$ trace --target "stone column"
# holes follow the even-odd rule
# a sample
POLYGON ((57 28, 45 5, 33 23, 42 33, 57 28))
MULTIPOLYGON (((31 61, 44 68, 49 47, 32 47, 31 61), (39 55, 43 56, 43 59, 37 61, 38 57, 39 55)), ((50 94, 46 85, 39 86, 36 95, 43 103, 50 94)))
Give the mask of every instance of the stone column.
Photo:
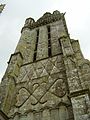
POLYGON ((73 50, 70 38, 67 36, 62 36, 60 39, 61 44, 64 58, 64 63, 66 68, 66 72, 67 78, 69 89, 71 100, 72 103, 74 116, 75 120, 88 120, 90 119, 89 116, 88 111, 89 113, 89 108, 86 107, 89 106, 90 106, 89 103, 90 105, 89 95, 89 91, 85 89, 83 89, 80 78, 79 73, 77 62, 77 59, 75 58, 75 54, 73 50))
MULTIPOLYGON (((14 96, 15 98, 15 95, 16 81, 19 74, 20 67, 22 64, 23 59, 21 53, 19 52, 17 53, 12 54, 10 58, 8 67, 6 73, 5 77, 7 80, 5 88, 3 88, 3 91, 5 89, 5 93, 6 93, 4 97, 3 98, 2 104, 2 108, 1 108, 7 115, 12 105, 13 105, 15 101, 14 96)), ((4 80, 4 78, 2 82, 3 84, 4 80)), ((3 92, 2 93, 3 95, 3 92)))

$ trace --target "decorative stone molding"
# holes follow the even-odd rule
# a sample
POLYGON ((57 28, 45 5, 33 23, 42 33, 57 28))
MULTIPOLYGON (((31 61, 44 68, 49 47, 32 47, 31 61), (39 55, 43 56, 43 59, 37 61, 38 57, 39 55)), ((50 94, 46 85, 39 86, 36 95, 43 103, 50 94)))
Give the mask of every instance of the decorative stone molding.
POLYGON ((40 26, 48 24, 59 20, 62 18, 63 18, 64 14, 65 13, 60 13, 60 12, 56 10, 57 11, 52 12, 54 13, 52 14, 48 12, 47 12, 40 18, 35 22, 33 18, 30 18, 26 19, 25 25, 24 26, 21 31, 22 34, 23 29, 27 28, 31 29, 30 30, 40 26))
POLYGON ((13 56, 18 55, 19 54, 22 59, 23 59, 23 57, 21 53, 22 52, 17 52, 17 53, 11 54, 10 58, 8 62, 8 64, 9 64, 13 56))
POLYGON ((69 96, 72 97, 76 97, 81 95, 88 94, 90 97, 90 93, 89 89, 85 89, 83 90, 77 91, 70 94, 69 96))

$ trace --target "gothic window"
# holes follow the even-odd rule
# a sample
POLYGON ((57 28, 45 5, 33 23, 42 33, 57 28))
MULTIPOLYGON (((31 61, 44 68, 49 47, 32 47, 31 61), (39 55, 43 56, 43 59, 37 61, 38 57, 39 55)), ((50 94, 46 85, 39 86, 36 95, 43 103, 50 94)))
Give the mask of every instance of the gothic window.
POLYGON ((37 30, 36 43, 34 53, 33 61, 36 61, 37 51, 38 42, 39 38, 39 29, 37 30))
POLYGON ((51 33, 50 27, 51 26, 47 26, 48 34, 48 56, 51 57, 51 34, 50 31, 51 33))

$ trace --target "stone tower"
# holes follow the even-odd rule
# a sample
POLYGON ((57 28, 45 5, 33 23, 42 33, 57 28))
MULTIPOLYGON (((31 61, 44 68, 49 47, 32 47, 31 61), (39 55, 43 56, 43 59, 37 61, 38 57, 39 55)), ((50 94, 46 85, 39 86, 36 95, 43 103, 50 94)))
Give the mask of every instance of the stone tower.
POLYGON ((84 58, 81 52, 78 40, 71 39, 68 32, 65 20, 64 14, 56 10, 52 13, 47 12, 40 18, 35 22, 33 18, 26 19, 25 24, 21 31, 21 36, 17 46, 14 54, 11 55, 6 72, 2 80, 0 89, 1 93, 1 110, 6 113, 10 120, 90 120, 90 66, 90 62, 84 58))

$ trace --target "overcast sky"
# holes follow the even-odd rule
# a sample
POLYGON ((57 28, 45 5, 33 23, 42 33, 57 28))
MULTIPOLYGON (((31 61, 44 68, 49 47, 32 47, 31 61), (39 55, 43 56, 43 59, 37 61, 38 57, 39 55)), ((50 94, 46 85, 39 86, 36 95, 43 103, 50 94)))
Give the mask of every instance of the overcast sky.
POLYGON ((11 54, 15 52, 14 51, 19 40, 20 36, 21 32, 20 34, 21 29, 23 26, 26 18, 31 17, 32 17, 36 20, 40 17, 46 12, 51 12, 51 14, 54 10, 58 10, 62 13, 66 12, 65 18, 66 18, 67 25, 71 38, 78 39, 81 47, 82 53, 83 51, 84 56, 90 60, 90 0, 0 0, 0 4, 2 3, 6 4, 5 8, 3 12, 0 16, 0 79, 1 79, 4 73, 7 66, 7 63, 9 59, 11 54))

